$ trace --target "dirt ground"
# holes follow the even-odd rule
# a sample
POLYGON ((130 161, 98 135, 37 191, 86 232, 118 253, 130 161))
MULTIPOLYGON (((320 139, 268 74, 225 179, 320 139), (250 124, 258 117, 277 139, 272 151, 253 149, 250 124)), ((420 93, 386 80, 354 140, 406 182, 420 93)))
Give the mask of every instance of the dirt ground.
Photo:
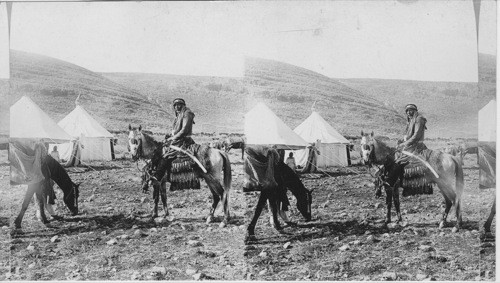
POLYGON ((242 193, 242 159, 239 151, 232 151, 230 157, 232 162, 233 182, 230 198, 231 222, 226 228, 219 228, 223 210, 219 208, 216 213, 216 223, 205 224, 211 201, 211 195, 204 182, 200 190, 168 192, 170 216, 152 221, 148 215, 152 206, 152 195, 142 193, 140 187, 140 173, 136 164, 125 158, 106 163, 96 162, 89 166, 68 170, 74 182, 80 182, 80 214, 72 217, 62 203, 62 192, 56 189, 58 195, 57 210, 65 218, 45 226, 35 218, 35 205, 31 204, 24 218, 22 230, 14 230, 12 222, 19 211, 25 190, 23 186, 9 187, 8 182, 8 166, 0 162, 1 192, 0 228, 2 248, 0 252, 0 280, 196 280, 201 279, 236 280, 495 280, 495 241, 479 242, 479 227, 487 217, 494 195, 494 189, 481 190, 478 186, 478 172, 476 156, 467 154, 465 161, 465 192, 463 198, 463 229, 456 233, 451 232, 456 217, 450 212, 448 228, 438 229, 438 222, 443 211, 443 198, 436 187, 433 195, 400 198, 404 222, 399 225, 384 226, 385 200, 375 198, 372 178, 365 167, 332 168, 323 174, 304 176, 302 180, 308 189, 313 189, 313 221, 305 223, 295 208, 295 199, 289 194, 292 205, 289 217, 298 224, 294 227, 286 226, 281 235, 269 223, 269 212, 263 212, 256 229, 257 241, 244 244, 246 228, 256 203, 257 193, 242 193))

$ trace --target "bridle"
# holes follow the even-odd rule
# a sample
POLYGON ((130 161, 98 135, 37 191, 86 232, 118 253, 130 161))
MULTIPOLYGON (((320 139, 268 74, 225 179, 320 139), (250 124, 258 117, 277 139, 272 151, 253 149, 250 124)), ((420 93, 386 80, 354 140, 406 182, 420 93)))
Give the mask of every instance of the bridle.
POLYGON ((78 198, 76 192, 76 188, 79 186, 72 182, 71 183, 71 189, 70 193, 65 196, 64 197, 63 199, 66 204, 69 200, 69 198, 72 194, 73 196, 73 202, 74 208, 78 209, 78 198))
POLYGON ((130 134, 129 137, 129 151, 133 150, 130 147, 131 143, 133 145, 137 145, 137 147, 134 154, 131 152, 130 153, 134 155, 137 156, 136 164, 142 155, 143 156, 142 140, 139 136, 143 134, 141 133, 138 135, 133 136, 135 137, 130 137, 130 134))

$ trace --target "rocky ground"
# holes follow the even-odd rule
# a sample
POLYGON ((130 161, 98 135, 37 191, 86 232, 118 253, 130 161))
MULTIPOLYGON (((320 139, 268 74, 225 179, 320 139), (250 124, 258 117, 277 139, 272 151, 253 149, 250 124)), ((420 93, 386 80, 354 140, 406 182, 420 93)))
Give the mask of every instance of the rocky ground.
POLYGON ((242 193, 242 162, 240 152, 231 152, 233 175, 233 186, 230 198, 231 222, 226 228, 220 228, 218 224, 222 217, 221 208, 216 211, 216 223, 206 224, 205 219, 211 204, 211 195, 205 185, 199 190, 168 192, 170 216, 153 221, 148 217, 152 204, 151 194, 141 193, 138 165, 124 158, 106 163, 92 163, 91 167, 70 169, 70 176, 76 182, 81 182, 80 214, 72 218, 61 203, 61 191, 56 189, 59 197, 57 211, 65 218, 45 226, 34 217, 35 205, 31 204, 24 218, 22 230, 14 230, 12 222, 19 210, 25 187, 8 187, 8 165, 0 166, 2 179, 0 220, 1 234, 0 280, 173 280, 215 279, 220 280, 486 280, 495 280, 495 241, 480 242, 479 227, 486 220, 495 190, 480 190, 478 186, 478 173, 476 156, 467 155, 465 162, 465 191, 463 199, 463 229, 456 233, 451 232, 456 218, 450 213, 450 225, 440 230, 437 225, 443 210, 443 198, 436 187, 433 195, 400 198, 404 222, 384 227, 385 201, 374 197, 372 178, 364 167, 357 166, 333 169, 323 174, 305 176, 302 180, 309 189, 315 188, 313 195, 313 221, 305 223, 294 207, 296 201, 290 195, 292 206, 289 217, 298 225, 285 227, 284 234, 280 234, 269 225, 268 212, 263 212, 256 229, 257 241, 244 244, 245 229, 256 203, 257 193, 242 193))

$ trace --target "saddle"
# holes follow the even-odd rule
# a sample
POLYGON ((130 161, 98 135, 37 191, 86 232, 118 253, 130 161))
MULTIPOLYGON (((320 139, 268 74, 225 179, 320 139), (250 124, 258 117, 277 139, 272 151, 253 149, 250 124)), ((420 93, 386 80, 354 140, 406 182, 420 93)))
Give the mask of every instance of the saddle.
MULTIPOLYGON (((181 152, 177 152, 173 155, 174 159, 172 161, 170 173, 168 182, 171 182, 170 191, 193 189, 200 189, 199 167, 193 159, 186 154, 181 152)), ((199 157, 201 164, 207 167, 208 151, 209 147, 205 145, 200 145, 194 143, 182 149, 195 156, 199 157)))
MULTIPOLYGON (((404 171, 403 178, 401 181, 401 186, 403 189, 402 195, 405 196, 420 195, 429 194, 433 194, 433 185, 436 183, 431 181, 429 177, 432 174, 429 168, 423 164, 418 160, 414 158, 407 159, 409 163, 405 166, 404 171)), ((418 156, 428 162, 429 162, 432 156, 433 158, 436 152, 428 149, 423 149, 418 156)))
POLYGON ((244 172, 245 174, 244 179, 243 190, 244 192, 257 191, 261 191, 277 187, 278 185, 274 177, 274 170, 279 160, 279 155, 277 151, 273 149, 261 146, 257 146, 255 147, 248 147, 245 149, 244 172))

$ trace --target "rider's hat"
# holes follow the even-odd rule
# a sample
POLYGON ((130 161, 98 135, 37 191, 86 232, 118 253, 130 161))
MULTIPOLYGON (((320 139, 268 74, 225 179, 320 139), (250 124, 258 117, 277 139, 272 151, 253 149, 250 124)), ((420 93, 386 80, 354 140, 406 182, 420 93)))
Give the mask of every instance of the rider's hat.
POLYGON ((185 101, 183 101, 185 100, 181 98, 177 98, 173 100, 173 105, 176 106, 174 105, 179 104, 186 105, 185 101))
POLYGON ((407 104, 405 108, 405 111, 412 110, 418 111, 417 106, 414 104, 407 104))

